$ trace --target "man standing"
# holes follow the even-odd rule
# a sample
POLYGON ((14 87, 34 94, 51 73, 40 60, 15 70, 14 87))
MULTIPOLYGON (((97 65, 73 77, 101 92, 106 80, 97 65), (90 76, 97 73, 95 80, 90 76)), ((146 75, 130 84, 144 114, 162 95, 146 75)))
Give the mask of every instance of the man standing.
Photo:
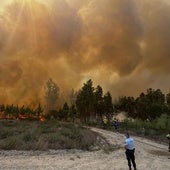
POLYGON ((170 153, 170 134, 167 134, 166 136, 169 141, 169 148, 168 149, 170 153))
POLYGON ((132 162, 134 169, 134 170, 138 170, 136 168, 135 158, 134 151, 135 153, 134 143, 134 139, 130 137, 129 133, 126 134, 125 146, 126 152, 125 150, 126 157, 128 161, 129 170, 132 170, 131 166, 131 162, 132 162))

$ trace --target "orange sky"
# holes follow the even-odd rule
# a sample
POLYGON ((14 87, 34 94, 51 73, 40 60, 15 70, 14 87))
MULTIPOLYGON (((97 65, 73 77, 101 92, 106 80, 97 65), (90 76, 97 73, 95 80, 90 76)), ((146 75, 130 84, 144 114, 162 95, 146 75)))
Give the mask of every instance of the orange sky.
POLYGON ((166 93, 170 91, 170 58, 170 35, 169 31, 170 25, 170 3, 166 0, 75 0, 0 0, 0 61, 1 65, 0 70, 0 103, 29 104, 34 104, 43 101, 45 82, 51 77, 58 85, 62 93, 70 91, 72 89, 79 89, 85 81, 91 78, 94 82, 94 86, 101 85, 105 91, 110 91, 114 99, 121 95, 136 96, 150 87, 155 89, 159 88, 166 93))

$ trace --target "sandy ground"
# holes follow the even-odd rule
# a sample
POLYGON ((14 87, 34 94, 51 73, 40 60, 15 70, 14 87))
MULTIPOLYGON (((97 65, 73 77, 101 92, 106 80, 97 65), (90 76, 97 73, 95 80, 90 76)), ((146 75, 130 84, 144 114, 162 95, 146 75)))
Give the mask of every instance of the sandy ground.
MULTIPOLYGON (((47 152, 35 151, 26 152, 24 151, 0 151, 0 169, 7 170, 128 170, 127 161, 125 157, 124 150, 123 145, 124 147, 124 141, 125 139, 123 134, 108 131, 94 128, 91 129, 101 134, 113 145, 120 145, 117 149, 109 153, 107 153, 102 150, 90 152, 86 151, 74 150, 56 150, 58 151, 51 150, 47 152)), ((168 146, 151 141, 144 138, 137 137, 131 136, 135 139, 136 153, 136 161, 138 170, 170 170, 170 154, 168 151, 168 146)))

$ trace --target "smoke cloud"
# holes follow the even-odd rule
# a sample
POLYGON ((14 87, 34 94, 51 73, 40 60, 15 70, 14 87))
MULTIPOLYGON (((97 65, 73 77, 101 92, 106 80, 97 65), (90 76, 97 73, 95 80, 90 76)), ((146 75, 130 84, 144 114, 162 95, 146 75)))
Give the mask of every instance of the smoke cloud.
POLYGON ((44 101, 44 87, 47 80, 51 77, 58 85, 62 93, 66 93, 72 89, 78 90, 84 82, 91 78, 94 82, 94 86, 100 84, 105 91, 110 91, 115 98, 121 95, 137 96, 140 92, 144 91, 148 88, 159 88, 165 92, 169 92, 170 73, 170 49, 170 35, 169 31, 170 25, 170 3, 165 0, 137 0, 74 0, 48 0, 48 4, 46 0, 11 0, 5 1, 1 0, 0 9, 0 61, 1 65, 0 70, 0 103, 27 104, 34 105, 44 101))

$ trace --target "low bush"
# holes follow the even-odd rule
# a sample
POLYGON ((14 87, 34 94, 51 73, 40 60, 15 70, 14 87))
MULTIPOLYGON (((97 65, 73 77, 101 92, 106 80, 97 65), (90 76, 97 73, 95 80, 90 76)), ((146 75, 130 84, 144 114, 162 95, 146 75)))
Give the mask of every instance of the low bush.
POLYGON ((95 143, 97 135, 89 130, 84 128, 79 125, 75 125, 71 123, 60 122, 52 120, 43 122, 35 121, 26 121, 18 120, 9 125, 9 121, 6 125, 6 123, 0 124, 1 131, 0 132, 0 149, 11 150, 11 149, 20 150, 38 150, 59 149, 65 149, 65 148, 69 149, 73 148, 80 149, 88 149, 95 143))
POLYGON ((36 140, 37 139, 37 135, 29 131, 27 133, 26 131, 23 135, 23 138, 22 138, 24 142, 32 142, 36 140))
POLYGON ((0 139, 3 139, 8 138, 8 137, 13 135, 13 131, 11 131, 7 129, 2 128, 0 131, 0 139))
POLYGON ((130 131, 139 135, 143 135, 156 139, 166 140, 165 136, 170 132, 170 117, 166 115, 161 115, 161 116, 153 120, 149 120, 143 121, 138 119, 134 120, 130 119, 126 119, 125 121, 121 123, 121 130, 124 131, 130 131))
POLYGON ((13 149, 13 150, 17 148, 17 144, 19 144, 18 141, 18 139, 14 136, 7 138, 4 140, 3 141, 2 143, 1 141, 1 147, 0 148, 4 150, 9 150, 13 149))

